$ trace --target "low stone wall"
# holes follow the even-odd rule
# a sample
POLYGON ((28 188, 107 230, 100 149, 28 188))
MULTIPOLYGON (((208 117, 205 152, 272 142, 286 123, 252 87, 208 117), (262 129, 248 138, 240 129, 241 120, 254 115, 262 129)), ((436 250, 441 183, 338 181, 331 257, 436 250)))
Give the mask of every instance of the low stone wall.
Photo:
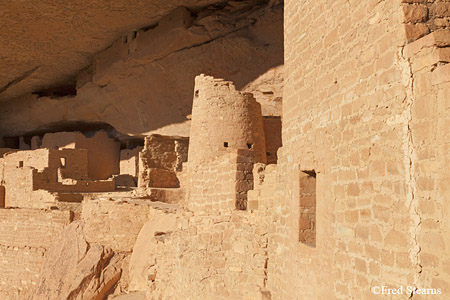
POLYGON ((71 212, 67 211, 50 211, 27 209, 0 209, 0 273, 2 277, 0 280, 0 299, 26 299, 27 294, 33 286, 37 283, 39 274, 44 258, 46 251, 50 246, 53 238, 59 234, 65 225, 71 222, 73 217, 71 212))
POLYGON ((182 209, 175 213, 166 213, 156 210, 152 214, 151 220, 145 224, 136 242, 130 262, 130 290, 147 292, 148 296, 161 299, 266 299, 262 297, 268 293, 265 288, 267 275, 268 255, 267 251, 268 241, 267 235, 268 223, 261 220, 261 216, 248 211, 234 210, 222 214, 218 212, 209 214, 199 213, 192 213, 182 209))
POLYGON ((82 213, 81 217, 84 223, 84 232, 86 239, 89 243, 96 243, 112 249, 116 252, 130 252, 143 225, 149 218, 149 205, 144 203, 130 203, 123 201, 114 201, 106 199, 86 199, 82 205, 82 213))

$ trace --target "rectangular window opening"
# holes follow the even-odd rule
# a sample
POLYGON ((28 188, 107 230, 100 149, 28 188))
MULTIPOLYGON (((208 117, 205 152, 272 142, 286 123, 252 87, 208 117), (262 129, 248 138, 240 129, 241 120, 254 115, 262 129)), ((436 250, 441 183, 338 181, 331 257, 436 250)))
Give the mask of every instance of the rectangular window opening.
POLYGON ((18 166, 19 168, 23 168, 24 166, 24 162, 23 161, 19 161, 19 165, 18 166))
POLYGON ((299 242, 311 247, 316 247, 316 172, 313 170, 304 170, 300 172, 299 185, 299 242))

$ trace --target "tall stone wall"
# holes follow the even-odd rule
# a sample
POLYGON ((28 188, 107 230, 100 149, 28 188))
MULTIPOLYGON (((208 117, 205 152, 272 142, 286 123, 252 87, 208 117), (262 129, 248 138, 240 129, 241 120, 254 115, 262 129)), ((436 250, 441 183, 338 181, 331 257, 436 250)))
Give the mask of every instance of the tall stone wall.
POLYGON ((208 213, 200 210, 192 212, 181 208, 169 214, 152 212, 152 219, 145 224, 136 242, 130 262, 130 290, 144 292, 148 298, 177 299, 268 299, 263 297, 270 295, 265 288, 267 276, 267 232, 269 227, 274 225, 269 220, 254 212, 233 209, 226 211, 212 211, 208 213))
POLYGON ((450 123, 450 50, 450 30, 437 31, 406 46, 404 52, 410 63, 412 100, 411 107, 411 133, 410 137, 412 150, 411 163, 411 181, 413 185, 414 205, 416 213, 414 232, 419 250, 415 261, 420 267, 417 280, 422 286, 437 287, 442 288, 442 295, 450 295, 450 271, 449 267, 450 259, 448 255, 450 246, 450 207, 448 202, 450 193, 448 185, 450 174, 446 166, 450 160, 449 148, 450 144, 448 127, 450 123))
POLYGON ((179 187, 180 183, 176 172, 182 171, 182 164, 187 161, 189 142, 189 138, 185 137, 173 137, 157 135, 151 135, 145 138, 145 143, 144 148, 139 154, 139 166, 138 185, 140 188, 153 187, 168 187, 179 187))
POLYGON ((278 262, 275 269, 269 273, 268 285, 276 299, 377 299, 370 289, 375 285, 400 286, 421 286, 418 257, 420 248, 416 233, 418 215, 415 209, 417 202, 413 192, 415 184, 411 175, 411 100, 411 75, 407 58, 403 54, 406 37, 403 25, 404 17, 400 1, 307 1, 299 5, 297 1, 286 0, 285 5, 285 86, 283 102, 283 146, 279 160, 280 213, 278 222, 285 225, 274 232, 274 238, 282 242, 277 247, 278 262), (316 174, 316 247, 311 247, 299 241, 301 185, 299 181, 302 173, 313 170, 316 174))

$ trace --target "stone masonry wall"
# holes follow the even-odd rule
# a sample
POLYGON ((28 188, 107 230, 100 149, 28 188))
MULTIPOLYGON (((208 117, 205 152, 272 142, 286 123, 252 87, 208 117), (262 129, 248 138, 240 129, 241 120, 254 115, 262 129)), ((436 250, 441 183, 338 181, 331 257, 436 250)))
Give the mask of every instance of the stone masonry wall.
POLYGON ((90 243, 96 243, 111 248, 116 252, 131 252, 133 246, 136 240, 137 236, 143 225, 149 218, 149 206, 144 204, 128 203, 124 201, 114 201, 106 199, 86 199, 82 204, 82 219, 84 223, 83 229, 86 239, 90 243))
POLYGON ((447 166, 450 160, 449 148, 450 102, 450 34, 449 29, 442 31, 436 31, 406 46, 404 52, 410 63, 413 99, 411 107, 411 126, 412 160, 411 180, 414 184, 414 202, 416 213, 414 232, 419 248, 415 263, 421 268, 417 280, 422 286, 438 287, 442 289, 442 295, 450 295, 450 260, 448 255, 450 247, 450 210, 448 202, 449 189, 448 184, 450 176, 447 166))
POLYGON ((285 5, 285 86, 283 101, 283 148, 279 151, 278 182, 280 213, 277 221, 281 224, 273 234, 280 244, 276 246, 276 266, 271 270, 269 255, 269 270, 268 286, 275 299, 380 299, 370 291, 373 285, 406 286, 419 285, 417 256, 419 249, 414 229, 417 221, 410 172, 411 145, 409 140, 411 95, 409 89, 411 82, 407 59, 402 54, 406 38, 403 26, 404 15, 400 1, 307 1, 298 6, 298 1, 286 0, 285 5), (298 185, 301 170, 316 170, 316 248, 309 247, 298 241, 300 207, 298 199, 302 188, 298 185))
POLYGON ((176 172, 182 171, 182 163, 187 161, 189 142, 189 138, 185 137, 173 137, 157 135, 151 135, 145 138, 145 143, 144 148, 139 154, 139 167, 138 186, 142 188, 151 187, 165 187, 170 188, 179 187, 179 182, 176 172))
POLYGON ((192 211, 202 211, 206 212, 217 211, 228 211, 236 209, 246 209, 247 205, 247 192, 253 188, 253 177, 252 172, 254 159, 252 150, 228 150, 227 153, 204 162, 197 166, 193 164, 189 163, 188 168, 189 168, 188 175, 189 180, 188 187, 188 195, 186 206, 192 211))
POLYGON ((97 180, 102 180, 110 178, 114 174, 119 174, 120 172, 119 164, 120 158, 120 144, 113 139, 108 137, 107 133, 103 131, 98 131, 91 137, 86 137, 80 132, 66 132, 48 133, 44 135, 41 147, 50 149, 59 148, 67 148, 84 149, 88 150, 88 174, 90 179, 97 180))
POLYGON ((22 151, 7 155, 1 162, 3 165, 3 184, 5 187, 5 201, 6 207, 41 208, 47 208, 53 206, 56 197, 48 192, 63 192, 67 193, 76 192, 105 192, 114 190, 114 181, 90 181, 85 179, 88 177, 88 155, 87 150, 77 149, 67 149, 59 150, 40 149, 31 151, 22 151))
POLYGON ((233 209, 225 212, 214 211, 207 213, 203 211, 191 212, 180 207, 176 212, 168 213, 151 213, 152 217, 149 223, 145 225, 134 248, 130 264, 130 290, 135 291, 141 291, 147 294, 148 298, 167 299, 271 299, 262 297, 270 295, 265 288, 267 273, 267 247, 268 243, 267 232, 269 227, 273 225, 261 213, 233 209))
POLYGON ((192 121, 190 137, 189 158, 190 163, 198 163, 203 160, 207 160, 215 156, 225 149, 253 149, 255 152, 255 162, 266 162, 266 148, 264 132, 261 109, 261 105, 256 101, 252 94, 239 92, 235 87, 233 83, 222 79, 216 79, 210 76, 206 76, 202 74, 196 77, 192 114, 192 121))
POLYGON ((71 222, 73 217, 69 211, 49 211, 25 209, 0 209, 0 274, 2 274, 0 281, 0 297, 3 299, 26 299, 28 293, 31 289, 37 283, 39 274, 44 258, 45 252, 49 247, 54 236, 57 236, 64 226, 71 222))
POLYGON ((404 19, 407 40, 411 42, 431 32, 441 29, 450 29, 450 2, 447 0, 402 0, 403 6, 403 10, 405 17, 405 21, 404 19))
POLYGON ((142 151, 143 147, 137 147, 133 149, 125 149, 120 151, 120 174, 127 174, 132 176, 136 178, 138 177, 139 163, 138 156, 139 158, 139 152, 142 151))

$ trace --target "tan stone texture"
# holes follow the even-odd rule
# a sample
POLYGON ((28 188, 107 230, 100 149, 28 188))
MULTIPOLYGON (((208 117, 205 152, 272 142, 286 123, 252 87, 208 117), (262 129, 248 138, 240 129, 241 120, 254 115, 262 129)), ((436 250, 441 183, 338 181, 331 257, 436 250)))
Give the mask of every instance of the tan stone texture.
POLYGON ((37 284, 41 267, 44 260, 44 255, 52 245, 54 236, 56 236, 62 231, 64 226, 71 222, 73 215, 68 211, 63 212, 57 211, 45 211, 25 209, 0 209, 0 273, 2 276, 0 283, 0 297, 3 299, 26 299, 33 287, 37 284))
MULTIPOLYGON (((264 6, 251 1, 240 4, 233 3, 225 9, 212 7, 190 14, 198 17, 184 24, 185 14, 175 13, 161 21, 159 25, 146 30, 141 30, 137 27, 124 38, 118 38, 113 47, 109 43, 102 49, 109 48, 93 57, 94 64, 86 76, 78 80, 77 95, 55 96, 24 95, 11 101, 5 101, 0 107, 0 136, 17 136, 29 132, 50 130, 56 126, 74 122, 108 123, 122 133, 142 136, 154 133, 169 135, 189 136, 189 115, 191 114, 194 88, 194 78, 202 73, 233 81, 237 89, 249 92, 256 91, 255 96, 267 110, 268 114, 280 115, 280 101, 282 85, 279 68, 283 63, 283 16, 282 5, 264 6), (275 84, 269 91, 267 87, 268 82, 275 84), (48 107, 52 107, 52 113, 48 114, 48 107)), ((32 76, 41 74, 40 69, 32 76)))
POLYGON ((129 149, 120 150, 120 174, 129 175, 133 176, 133 177, 137 178, 139 173, 139 153, 144 148, 140 147, 137 147, 131 150, 129 149))
POLYGON ((106 48, 115 40, 129 32, 158 23, 160 16, 165 15, 180 6, 186 6, 194 9, 220 2, 214 0, 188 1, 184 0, 168 1, 141 0, 132 2, 121 0, 112 2, 104 0, 94 2, 88 1, 79 1, 75 3, 59 0, 41 2, 27 1, 1 1, 2 15, 0 26, 2 30, 2 42, 0 50, 3 54, 0 63, 0 69, 5 71, 0 76, 1 100, 9 99, 26 93, 60 84, 73 78, 73 74, 88 66, 92 55, 106 48))
POLYGON ((192 167, 204 160, 207 160, 223 153, 229 149, 254 149, 256 162, 266 162, 266 147, 262 116, 261 105, 254 98, 252 94, 238 92, 232 82, 225 81, 221 79, 216 79, 210 76, 201 75, 196 77, 195 83, 194 100, 192 112, 191 134, 189 152, 189 162, 192 167))
POLYGON ((138 179, 138 187, 143 188, 155 187, 160 188, 175 188, 180 186, 180 184, 176 173, 182 171, 182 164, 188 160, 188 149, 189 139, 185 137, 172 137, 157 135, 151 135, 145 138, 145 144, 143 149, 139 154, 139 161, 138 166, 139 170, 138 179))
POLYGON ((122 260, 109 249, 97 244, 88 244, 84 238, 81 224, 77 221, 67 226, 58 238, 54 241, 53 245, 46 254, 46 258, 37 284, 30 299, 104 299, 120 278, 121 274, 121 264, 122 260))
POLYGON ((87 137, 78 132, 62 132, 45 134, 42 140, 41 147, 51 149, 55 148, 64 149, 83 149, 87 150, 88 156, 88 175, 90 179, 99 180, 104 180, 109 178, 114 174, 119 174, 119 161, 120 157, 118 153, 120 146, 118 142, 113 139, 108 137, 107 133, 103 131, 98 131, 91 137, 87 137))
POLYGON ((403 6, 405 29, 407 40, 410 42, 414 41, 422 37, 431 32, 443 29, 449 30, 450 26, 449 20, 450 16, 450 3, 446 0, 402 0, 403 6))
POLYGON ((203 9, 194 14, 181 7, 160 19, 159 25, 121 39, 96 57, 93 67, 78 80, 79 96, 60 99, 44 98, 26 107, 5 105, 0 111, 9 120, 23 124, 22 113, 57 102, 63 106, 75 99, 83 121, 108 122, 123 111, 125 119, 113 124, 123 133, 145 135, 145 147, 120 151, 116 142, 102 133, 106 147, 76 148, 76 133, 54 133, 28 143, 30 137, 13 135, 27 127, 35 129, 39 121, 11 130, 1 146, 17 145, 17 152, 0 149, 0 187, 4 186, 6 207, 0 210, 0 297, 18 299, 34 294, 34 299, 259 299, 270 300, 326 299, 447 299, 450 294, 450 224, 449 187, 450 63, 449 2, 440 0, 364 1, 348 0, 284 1, 284 66, 279 67, 277 57, 260 65, 255 65, 279 50, 280 6, 273 0, 265 7, 238 1, 203 9), (111 161, 122 176, 138 177, 139 186, 114 190, 115 180, 90 179, 90 151, 99 158, 107 150, 116 158, 111 161), (173 105, 154 88, 164 82, 163 87, 190 93, 190 101, 179 98, 182 108, 173 105), (121 107, 110 104, 107 96, 120 90, 136 90, 121 107), (377 295, 373 286, 403 287, 403 295, 377 295), (143 98, 155 89, 154 98, 163 109, 150 110, 143 98), (152 130, 174 125, 175 136, 149 135, 152 130), (91 107, 84 107, 92 89, 101 89, 91 107), (187 128, 184 117, 190 120, 189 139, 177 135, 187 128), (208 66, 210 72, 200 75, 198 65, 208 66), (165 108, 173 114, 161 122, 165 108), (278 111, 283 83, 282 113, 278 111), (421 295, 425 288, 439 294, 421 295), (149 73, 161 76, 149 83, 149 73), (143 106, 133 112, 133 100, 143 106), (192 72, 188 81, 181 70, 192 72), (407 286, 417 288, 413 294, 406 291, 407 286), (50 206, 53 210, 36 209, 50 206))
POLYGON ((5 207, 48 208, 55 204, 56 196, 50 193, 102 192, 114 191, 114 180, 98 181, 90 180, 88 174, 88 151, 83 149, 67 149, 59 150, 40 149, 34 150, 21 151, 7 154, 0 162, 2 166, 3 185, 5 186, 5 207))
POLYGON ((89 199, 82 203, 82 221, 84 222, 83 231, 88 243, 95 243, 106 246, 116 252, 131 252, 139 232, 149 217, 150 210, 148 204, 142 203, 129 203, 125 201, 114 201, 107 199, 89 199))

